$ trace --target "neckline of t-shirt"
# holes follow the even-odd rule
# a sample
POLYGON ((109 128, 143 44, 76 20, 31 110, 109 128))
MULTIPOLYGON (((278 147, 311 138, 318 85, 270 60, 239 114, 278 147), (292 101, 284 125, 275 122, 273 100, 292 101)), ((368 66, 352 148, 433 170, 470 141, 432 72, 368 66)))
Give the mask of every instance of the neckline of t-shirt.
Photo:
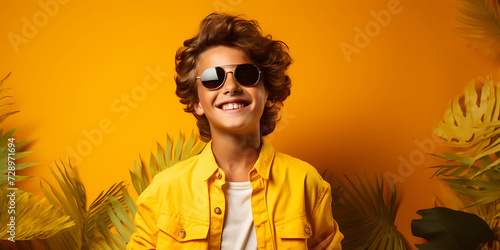
POLYGON ((228 184, 228 188, 233 189, 246 189, 251 188, 251 186, 250 181, 242 182, 231 182, 227 181, 226 183, 228 184))

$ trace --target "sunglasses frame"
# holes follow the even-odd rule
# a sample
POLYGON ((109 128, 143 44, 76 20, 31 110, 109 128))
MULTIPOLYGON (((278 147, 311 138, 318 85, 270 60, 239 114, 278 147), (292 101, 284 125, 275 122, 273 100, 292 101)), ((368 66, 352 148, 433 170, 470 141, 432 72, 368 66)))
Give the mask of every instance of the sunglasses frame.
POLYGON ((221 88, 224 84, 227 79, 227 74, 231 72, 235 80, 239 84, 243 86, 253 86, 257 84, 260 80, 262 72, 259 68, 259 67, 254 64, 248 63, 243 63, 241 64, 236 64, 220 65, 207 68, 199 75, 201 76, 196 77, 196 79, 200 79, 201 82, 204 87, 209 90, 215 90, 221 88), (236 72, 238 66, 242 66, 240 65, 250 65, 254 66, 257 69, 258 73, 258 77, 255 83, 251 85, 245 85, 241 84, 235 76, 235 72, 236 72), (213 68, 216 70, 217 67, 222 68, 225 72, 223 81, 220 85, 214 88, 209 88, 205 86, 201 80, 201 77, 205 71, 206 71, 213 68), (227 71, 227 70, 223 68, 225 66, 235 66, 231 71, 227 71))

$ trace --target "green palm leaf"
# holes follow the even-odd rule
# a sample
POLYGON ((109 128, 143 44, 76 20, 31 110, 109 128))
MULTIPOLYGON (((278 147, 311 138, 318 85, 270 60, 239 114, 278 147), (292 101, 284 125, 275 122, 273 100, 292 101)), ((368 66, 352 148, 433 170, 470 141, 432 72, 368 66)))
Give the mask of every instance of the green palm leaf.
POLYGON ((461 24, 456 27, 458 34, 459 34, 469 39, 474 43, 470 44, 475 48, 485 53, 498 57, 500 50, 500 6, 497 0, 461 0, 462 6, 456 8, 464 15, 456 18, 461 24))
POLYGON ((478 216, 485 221, 491 230, 496 235, 495 240, 490 242, 482 247, 482 249, 500 249, 500 232, 499 221, 500 217, 498 213, 500 212, 500 207, 498 201, 491 202, 487 203, 484 202, 478 203, 476 199, 469 196, 464 195, 460 194, 452 188, 449 187, 454 184, 449 184, 449 186, 444 186, 441 188, 443 196, 445 200, 442 200, 437 197, 437 206, 446 206, 454 209, 460 211, 462 211, 474 214, 478 216), (447 205, 444 201, 448 201, 447 205))
MULTIPOLYGON (((62 162, 62 168, 56 163, 57 170, 51 169, 52 173, 56 179, 57 185, 46 182, 47 188, 42 184, 42 189, 48 201, 56 207, 59 207, 61 211, 56 218, 72 218, 74 226, 65 231, 55 234, 45 239, 37 240, 47 249, 123 249, 135 230, 133 218, 136 212, 135 202, 128 193, 123 183, 117 183, 105 192, 103 191, 88 208, 85 187, 77 173, 70 163, 67 168, 62 162)), ((200 153, 206 143, 196 142, 193 132, 188 140, 184 142, 184 137, 181 133, 174 149, 172 141, 168 135, 165 152, 159 145, 157 156, 159 161, 151 157, 149 172, 142 163, 136 164, 132 178, 135 187, 141 187, 146 188, 155 174, 179 161, 200 153), (140 185, 135 181, 141 181, 140 185)), ((19 242, 19 246, 32 250, 34 245, 28 242, 19 242)))
POLYGON ((42 190, 50 202, 62 208, 63 213, 71 217, 75 222, 75 226, 67 231, 41 241, 46 249, 91 249, 101 242, 105 242, 106 238, 102 233, 101 228, 112 228, 113 224, 112 220, 108 215, 107 207, 110 202, 107 196, 114 196, 118 202, 125 205, 125 199, 122 194, 122 190, 126 187, 121 183, 115 184, 105 192, 103 191, 87 209, 87 200, 85 188, 78 174, 71 164, 67 167, 62 163, 62 168, 56 164, 58 173, 51 169, 61 191, 58 190, 55 185, 47 183, 49 190, 42 185, 42 190))
POLYGON ((8 151, 9 148, 7 147, 9 138, 13 138, 13 135, 16 129, 13 129, 4 134, 2 129, 0 129, 0 185, 10 183, 12 187, 14 185, 11 181, 16 182, 30 177, 28 176, 21 176, 16 173, 18 171, 38 164, 36 163, 25 163, 17 164, 17 161, 33 151, 22 151, 18 149, 28 141, 26 140, 20 142, 14 143, 15 147, 11 147, 16 149, 15 155, 11 155, 11 158, 9 158, 8 151), (9 161, 15 162, 14 171, 9 171, 9 161), (15 177, 12 173, 16 174, 15 177), (8 173, 11 172, 11 174, 8 173))
MULTIPOLYGON (((18 149, 28 141, 26 140, 14 143, 15 147, 15 155, 11 155, 11 157, 9 160, 8 149, 8 138, 14 138, 14 132, 17 130, 15 129, 10 130, 4 134, 2 129, 0 129, 0 185, 7 183, 11 183, 11 186, 13 186, 14 182, 22 180, 30 177, 26 176, 17 175, 13 176, 12 173, 9 175, 9 165, 7 164, 10 160, 16 163, 15 168, 16 171, 19 170, 36 165, 36 163, 27 163, 17 164, 16 160, 23 158, 33 151, 23 151, 18 149)), ((6 100, 12 96, 8 96, 2 95, 10 89, 5 87, 4 89, 0 89, 0 101, 6 100)), ((0 115, 0 123, 4 121, 8 117, 13 114, 14 114, 20 111, 13 111, 0 115)), ((3 109, 13 104, 11 103, 0 103, 0 109, 3 109)), ((7 78, 12 74, 10 73, 0 81, 0 88, 7 78)))
POLYGON ((47 199, 31 195, 27 192, 16 190, 8 189, 8 185, 4 184, 0 186, 0 216, 0 240, 8 240, 12 235, 8 232, 11 227, 7 224, 12 224, 10 216, 14 217, 13 225, 15 228, 14 233, 15 237, 14 240, 20 240, 43 239, 48 238, 62 231, 66 231, 76 224, 67 216, 65 216, 58 207, 50 204, 47 199), (15 197, 14 204, 10 205, 10 197, 15 197))
MULTIPOLYGON (((193 131, 186 141, 184 134, 180 134, 174 148, 174 143, 168 134, 165 150, 157 142, 157 153, 155 158, 153 154, 150 155, 149 168, 141 161, 134 163, 134 172, 130 171, 132 182, 137 193, 140 194, 150 183, 155 175, 176 163, 191 157, 200 153, 206 144, 196 140, 193 131)), ((108 195, 110 202, 106 204, 107 215, 111 219, 114 230, 110 230, 106 225, 98 228, 105 240, 98 242, 94 245, 94 249, 123 249, 136 229, 133 218, 137 210, 134 201, 125 189, 122 189, 122 193, 125 203, 119 201, 112 195, 108 195), (116 233, 112 231, 116 230, 116 233)))
POLYGON ((335 183, 332 192, 333 199, 332 206, 335 217, 345 238, 342 242, 343 248, 348 249, 406 249, 406 244, 402 235, 395 226, 394 222, 398 206, 396 202, 396 191, 390 193, 389 199, 386 199, 384 194, 385 186, 383 181, 379 181, 379 177, 375 176, 375 184, 374 186, 366 176, 364 183, 357 175, 358 185, 354 184, 347 176, 348 186, 339 181, 335 183))
MULTIPOLYGON (((436 135, 446 139, 449 145, 460 148, 456 153, 445 153, 440 157, 448 162, 442 165, 431 167, 436 170, 433 177, 437 177, 448 185, 442 188, 443 198, 450 203, 446 204, 438 198, 437 199, 441 206, 451 205, 454 209, 475 214, 484 220, 492 230, 495 235, 500 239, 500 229, 499 225, 500 213, 500 124, 500 92, 497 86, 489 78, 483 86, 476 86, 472 83, 468 85, 463 98, 457 97, 449 104, 444 116, 444 120, 438 123, 434 131, 436 135)), ((500 241, 496 240, 486 245, 481 249, 500 249, 500 241)), ((480 5, 486 3, 481 0, 473 4, 480 5)))
MULTIPOLYGON (((39 198, 21 190, 16 190, 15 210, 10 209, 8 205, 10 201, 7 196, 12 191, 8 189, 15 187, 15 182, 29 178, 28 176, 17 175, 17 171, 36 165, 36 163, 18 163, 17 160, 21 159, 33 151, 23 151, 21 148, 28 140, 17 141, 14 135, 15 129, 10 130, 5 133, 0 129, 0 198, 1 206, 0 221, 1 239, 6 239, 11 235, 7 234, 7 225, 10 221, 10 216, 15 216, 16 230, 15 245, 22 249, 32 249, 34 246, 30 240, 35 239, 44 239, 52 237, 60 232, 70 230, 75 224, 69 216, 63 214, 60 208, 52 204, 45 198, 39 198), (9 151, 9 148, 14 148, 15 152, 9 151), (16 212, 9 215, 9 210, 16 212), (8 144, 14 139, 14 144, 8 144), (9 162, 16 163, 9 165, 9 162)), ((0 101, 2 102, 12 97, 4 94, 10 89, 4 88, 0 90, 0 101)), ((0 115, 0 123, 4 121, 9 116, 19 111, 12 111, 0 115)), ((0 103, 0 109, 4 109, 13 104, 11 103, 0 103)), ((0 88, 10 75, 10 73, 0 81, 0 88)), ((3 242, 1 245, 6 246, 3 242)))
MULTIPOLYGON (((443 196, 452 201, 452 208, 473 213, 479 216, 487 222, 494 231, 498 226, 500 215, 500 166, 495 165, 487 171, 482 171, 479 175, 477 174, 482 168, 473 165, 469 167, 468 162, 462 162, 457 158, 451 157, 444 157, 442 158, 450 160, 451 165, 443 165, 431 167, 437 169, 434 175, 449 185, 445 188, 451 189, 456 195, 456 197, 450 197, 453 195, 443 188, 443 196), (477 175, 477 178, 471 178, 477 175)), ((483 157, 476 164, 483 166, 489 166, 495 160, 488 155, 483 157)), ((444 202, 439 203, 444 206, 444 202)), ((447 154, 448 156, 453 154, 447 154)))
POLYGON ((472 198, 476 202, 470 205, 471 206, 489 203, 500 203, 500 168, 497 167, 493 169, 484 173, 484 178, 469 179, 465 178, 443 178, 442 180, 450 184, 450 188, 456 192, 462 195, 472 198))
POLYGON ((448 161, 447 164, 430 167, 430 169, 436 169, 436 170, 432 177, 436 177, 443 178, 448 177, 453 178, 468 179, 472 179, 473 177, 480 176, 484 175, 485 171, 482 171, 482 166, 490 166, 493 160, 489 155, 484 156, 477 162, 470 158, 466 157, 462 157, 455 154, 449 153, 444 153, 443 156, 433 155, 448 161), (471 164, 481 164, 477 166, 471 164))
POLYGON ((200 153, 207 144, 197 139, 192 131, 189 137, 185 142, 185 137, 181 132, 174 148, 174 144, 168 133, 165 151, 159 143, 157 143, 157 150, 156 159, 151 152, 149 163, 149 167, 148 169, 142 159, 139 161, 134 163, 134 170, 133 172, 129 170, 134 188, 138 194, 141 194, 151 182, 155 175, 165 169, 170 167, 178 162, 189 158, 200 153))
POLYGON ((111 220, 114 228, 119 234, 114 233, 109 227, 103 226, 104 224, 100 224, 99 230, 105 239, 104 241, 97 242, 94 248, 97 249, 125 249, 125 247, 132 235, 136 230, 133 218, 137 210, 134 201, 130 196, 125 188, 121 189, 126 205, 125 205, 112 195, 108 196, 109 202, 106 207, 107 215, 111 220))
POLYGON ((87 237, 87 242, 97 242, 101 241, 104 236, 101 230, 99 230, 104 224, 107 229, 112 228, 113 224, 112 218, 109 217, 108 206, 111 201, 110 201, 108 197, 116 196, 115 200, 121 204, 125 204, 125 198, 122 194, 123 190, 126 189, 122 182, 115 184, 109 189, 105 192, 101 192, 100 194, 89 207, 87 217, 88 219, 84 230, 87 237), (101 234, 95 234, 96 230, 98 229, 101 234))

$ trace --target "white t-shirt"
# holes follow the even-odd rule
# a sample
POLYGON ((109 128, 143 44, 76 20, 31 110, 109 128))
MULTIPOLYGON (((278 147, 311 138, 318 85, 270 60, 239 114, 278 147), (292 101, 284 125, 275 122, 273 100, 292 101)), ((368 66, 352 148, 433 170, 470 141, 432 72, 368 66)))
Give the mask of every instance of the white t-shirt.
POLYGON ((222 235, 221 250, 233 250, 237 249, 244 250, 257 250, 257 241, 252 212, 251 199, 252 188, 249 180, 248 182, 227 182, 224 189, 226 204, 226 210, 222 235))

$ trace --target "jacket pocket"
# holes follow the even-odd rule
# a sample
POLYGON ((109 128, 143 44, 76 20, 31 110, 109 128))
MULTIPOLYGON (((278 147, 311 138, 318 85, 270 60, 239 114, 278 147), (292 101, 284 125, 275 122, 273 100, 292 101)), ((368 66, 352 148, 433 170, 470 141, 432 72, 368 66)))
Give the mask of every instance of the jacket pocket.
POLYGON ((276 231, 276 237, 278 249, 307 249, 307 242, 308 238, 312 235, 312 228, 310 224, 307 220, 306 212, 301 212, 301 213, 284 219, 280 221, 275 223, 276 231))
POLYGON ((161 214, 157 222, 158 234, 157 245, 157 249, 200 249, 203 243, 207 244, 207 237, 209 229, 209 223, 185 216, 184 215, 166 212, 161 214))

